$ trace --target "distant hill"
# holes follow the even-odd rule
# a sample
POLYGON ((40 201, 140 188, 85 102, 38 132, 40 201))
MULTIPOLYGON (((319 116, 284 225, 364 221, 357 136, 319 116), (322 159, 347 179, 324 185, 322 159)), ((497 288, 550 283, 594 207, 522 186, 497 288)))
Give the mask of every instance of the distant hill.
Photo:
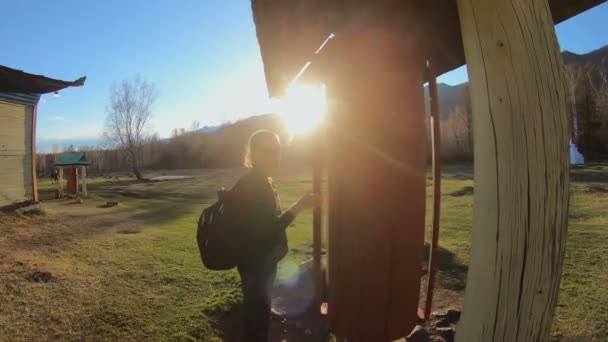
MULTIPOLYGON (((468 82, 452 86, 442 83, 438 84, 440 115, 444 120, 454 108, 458 105, 464 106, 468 100, 469 91, 468 82)), ((584 65, 592 65, 599 66, 604 63, 603 67, 608 69, 608 45, 585 54, 578 54, 568 51, 561 52, 563 60, 566 65, 575 64, 583 66, 584 65)), ((425 93, 428 98, 428 87, 425 87, 425 93)))
POLYGON ((577 54, 566 50, 562 52, 562 56, 563 60, 566 65, 571 64, 594 64, 598 65, 602 63, 603 60, 608 60, 608 45, 603 47, 585 54, 577 54))
MULTIPOLYGON (((194 132, 189 132, 176 138, 169 139, 159 161, 161 165, 171 165, 177 168, 200 167, 221 167, 238 165, 242 160, 244 148, 251 133, 261 129, 271 130, 277 132, 283 140, 289 139, 288 134, 279 116, 275 114, 264 114, 250 117, 231 123, 215 126, 206 126, 194 132)), ((469 88, 468 82, 456 85, 438 84, 440 115, 442 119, 448 119, 451 113, 458 107, 470 111, 469 88)), ((608 59, 608 46, 585 54, 579 55, 565 50, 562 55, 566 64, 590 64, 599 65, 604 58, 608 59)), ((301 137, 289 144, 289 152, 285 156, 292 159, 292 163, 306 162, 309 151, 306 139, 301 137)), ((445 130, 454 129, 454 123, 446 122, 445 130)), ((425 95, 428 99, 428 87, 425 87, 425 95)), ((425 102, 428 110, 429 102, 425 102)), ((447 137, 444 145, 448 144, 447 137)))
MULTIPOLYGON (((443 119, 447 118, 448 114, 458 105, 466 107, 468 100, 468 82, 467 82, 456 85, 450 85, 443 83, 438 83, 439 104, 440 116, 443 119)), ((425 97, 429 99, 429 90, 427 85, 425 88, 425 97)), ((429 110, 429 102, 426 101, 427 113, 429 110)))
POLYGON ((202 133, 211 133, 216 131, 222 128, 225 124, 220 124, 222 125, 210 126, 205 126, 199 129, 198 131, 202 133))

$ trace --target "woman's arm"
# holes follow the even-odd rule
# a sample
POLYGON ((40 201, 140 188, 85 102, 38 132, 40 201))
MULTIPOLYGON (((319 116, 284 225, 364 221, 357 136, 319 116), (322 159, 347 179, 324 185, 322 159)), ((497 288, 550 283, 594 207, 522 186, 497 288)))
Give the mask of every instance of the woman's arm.
POLYGON ((273 189, 269 183, 261 182, 252 182, 243 186, 240 193, 242 200, 239 206, 242 211, 242 222, 247 233, 245 238, 251 239, 253 241, 262 241, 270 238, 288 227, 301 212, 306 209, 311 208, 321 203, 321 197, 317 194, 306 194, 299 199, 282 214, 278 214, 277 209, 277 205, 273 189))

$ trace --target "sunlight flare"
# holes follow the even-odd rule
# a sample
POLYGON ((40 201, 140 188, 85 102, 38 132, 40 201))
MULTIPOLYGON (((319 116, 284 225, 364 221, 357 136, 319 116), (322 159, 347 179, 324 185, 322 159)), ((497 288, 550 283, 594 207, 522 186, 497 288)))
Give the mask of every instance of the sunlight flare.
POLYGON ((312 85, 300 85, 291 87, 288 91, 285 98, 280 101, 278 112, 289 132, 292 136, 307 133, 315 129, 323 119, 327 107, 325 93, 325 86, 322 84, 318 86, 312 85))

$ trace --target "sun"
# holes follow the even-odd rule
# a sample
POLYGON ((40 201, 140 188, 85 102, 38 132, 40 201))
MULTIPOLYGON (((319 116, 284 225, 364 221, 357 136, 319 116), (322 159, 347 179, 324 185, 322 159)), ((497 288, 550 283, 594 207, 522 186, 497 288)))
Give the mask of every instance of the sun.
POLYGON ((325 94, 325 88, 322 84, 317 86, 311 85, 299 85, 291 87, 287 92, 286 96, 279 103, 278 113, 292 136, 308 133, 316 128, 320 124, 323 119, 327 106, 325 94))

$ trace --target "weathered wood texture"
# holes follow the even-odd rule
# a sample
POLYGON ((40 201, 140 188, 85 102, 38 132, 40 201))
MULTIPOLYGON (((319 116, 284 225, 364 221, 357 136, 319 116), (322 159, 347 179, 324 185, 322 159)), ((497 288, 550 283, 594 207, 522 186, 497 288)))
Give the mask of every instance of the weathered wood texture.
POLYGON ((327 117, 329 204, 329 314, 331 329, 336 335, 363 342, 390 341, 406 336, 413 327, 417 319, 424 234, 426 166, 423 82, 423 58, 417 48, 417 36, 408 34, 413 21, 405 16, 395 16, 380 9, 371 8, 331 46, 326 83, 330 109, 327 117))
POLYGON ((471 88, 474 126, 475 178, 474 214, 471 253, 463 316, 457 332, 457 341, 544 341, 549 339, 554 311, 558 295, 567 231, 569 170, 568 165, 568 123, 563 65, 547 0, 459 0, 458 5, 471 88))
POLYGON ((33 199, 32 154, 32 119, 33 107, 5 102, 0 102, 0 207, 33 199))

